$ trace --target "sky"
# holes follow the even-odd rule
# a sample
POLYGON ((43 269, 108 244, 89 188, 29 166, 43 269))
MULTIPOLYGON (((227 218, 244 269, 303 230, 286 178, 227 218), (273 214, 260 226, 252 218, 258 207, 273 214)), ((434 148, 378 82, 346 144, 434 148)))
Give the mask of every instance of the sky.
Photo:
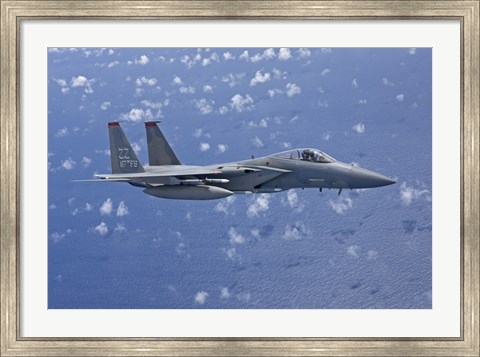
POLYGON ((430 48, 52 48, 48 49, 48 305, 50 309, 350 309, 431 309, 432 303, 432 53, 430 48), (316 147, 340 161, 370 169, 397 180, 395 185, 371 189, 338 191, 334 190, 296 189, 277 193, 234 195, 222 200, 202 201, 168 200, 145 195, 142 190, 124 183, 78 183, 71 180, 93 178, 94 173, 111 173, 107 121, 119 121, 143 165, 148 162, 144 124, 145 120, 161 120, 160 128, 183 164, 206 165, 264 156, 297 147, 316 147))

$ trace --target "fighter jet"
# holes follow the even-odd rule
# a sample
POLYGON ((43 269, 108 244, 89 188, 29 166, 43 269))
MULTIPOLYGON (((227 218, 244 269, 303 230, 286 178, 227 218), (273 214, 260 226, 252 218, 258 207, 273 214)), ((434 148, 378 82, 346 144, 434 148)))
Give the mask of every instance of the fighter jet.
POLYGON ((395 184, 394 180, 375 172, 338 161, 320 150, 311 148, 302 148, 285 151, 268 156, 233 162, 203 166, 182 165, 155 121, 145 122, 148 150, 149 166, 143 167, 127 139, 119 122, 108 122, 112 174, 96 174, 97 180, 83 180, 81 181, 126 182, 134 186, 143 188, 143 192, 152 196, 170 199, 201 200, 221 199, 234 194, 247 193, 272 193, 297 188, 338 189, 338 195, 345 189, 373 188, 395 184))

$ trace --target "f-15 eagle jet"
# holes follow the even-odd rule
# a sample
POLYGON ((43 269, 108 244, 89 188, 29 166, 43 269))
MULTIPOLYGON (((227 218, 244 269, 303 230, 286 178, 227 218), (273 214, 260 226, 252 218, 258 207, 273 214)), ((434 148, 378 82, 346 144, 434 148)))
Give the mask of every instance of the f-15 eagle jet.
POLYGON ((396 182, 387 177, 375 172, 338 161, 320 150, 309 148, 295 149, 274 154, 269 156, 240 161, 204 166, 182 165, 162 133, 155 121, 147 121, 145 125, 147 138, 149 166, 143 167, 137 157, 118 122, 108 122, 112 173, 94 175, 102 181, 126 182, 134 186, 145 188, 143 192, 152 196, 171 199, 206 200, 225 198, 235 193, 271 193, 296 188, 338 189, 340 194, 343 189, 371 188, 389 185, 396 182))

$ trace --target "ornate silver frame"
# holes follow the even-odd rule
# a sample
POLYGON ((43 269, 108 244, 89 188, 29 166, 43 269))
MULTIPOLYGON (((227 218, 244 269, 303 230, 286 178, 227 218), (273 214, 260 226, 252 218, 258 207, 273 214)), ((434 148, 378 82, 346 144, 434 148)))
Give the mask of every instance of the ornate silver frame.
POLYGON ((0 91, 1 111, 0 134, 1 138, 0 151, 1 188, 0 231, 1 334, 0 355, 5 356, 44 356, 185 355, 271 355, 422 356, 480 356, 479 246, 480 228, 479 163, 479 104, 480 100, 479 79, 479 14, 480 0, 470 1, 382 1, 230 1, 226 0, 147 1, 1 1, 1 70, 0 91), (462 106, 461 129, 461 271, 462 275, 461 338, 353 338, 349 339, 331 338, 145 338, 20 338, 19 315, 19 274, 20 266, 19 245, 20 199, 20 136, 19 39, 19 26, 23 19, 72 19, 76 18, 117 20, 122 19, 379 19, 385 20, 402 19, 458 19, 461 23, 461 100, 462 106))

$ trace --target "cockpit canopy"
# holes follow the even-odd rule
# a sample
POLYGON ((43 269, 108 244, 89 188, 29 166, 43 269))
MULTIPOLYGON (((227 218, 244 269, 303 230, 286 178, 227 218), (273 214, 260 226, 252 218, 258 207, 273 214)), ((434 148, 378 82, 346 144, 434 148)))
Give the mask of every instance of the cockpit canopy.
POLYGON ((333 158, 320 150, 311 148, 304 148, 302 149, 295 149, 283 152, 273 155, 274 157, 286 159, 308 161, 322 163, 331 163, 335 161, 333 158))

